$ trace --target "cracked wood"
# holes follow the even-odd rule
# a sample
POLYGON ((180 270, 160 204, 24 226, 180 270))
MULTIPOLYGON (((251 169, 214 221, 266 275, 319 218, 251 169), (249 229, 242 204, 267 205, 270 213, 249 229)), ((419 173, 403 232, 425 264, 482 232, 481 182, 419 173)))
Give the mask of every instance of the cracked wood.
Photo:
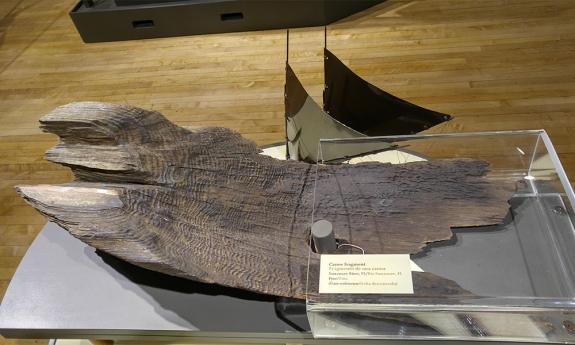
MULTIPOLYGON (((277 160, 260 154, 255 144, 226 128, 208 127, 189 130, 175 125, 158 113, 130 106, 93 102, 79 102, 60 107, 40 119, 42 129, 60 136, 60 143, 46 152, 46 159, 70 167, 76 177, 75 181, 62 185, 17 186, 17 190, 31 205, 79 239, 98 249, 142 267, 180 277, 281 296, 304 298, 309 236, 316 169, 322 197, 317 200, 315 217, 333 221, 337 238, 364 248, 369 253, 418 253, 429 243, 452 238, 450 227, 479 226, 499 223, 507 212, 513 184, 489 179, 487 162, 467 159, 426 161, 401 164, 365 163, 354 165, 312 165, 302 162, 277 160)), ((416 295, 432 296, 446 293, 446 285, 450 294, 470 295, 454 283, 431 274, 414 272, 416 295)), ((319 258, 312 254, 312 263, 319 258)))

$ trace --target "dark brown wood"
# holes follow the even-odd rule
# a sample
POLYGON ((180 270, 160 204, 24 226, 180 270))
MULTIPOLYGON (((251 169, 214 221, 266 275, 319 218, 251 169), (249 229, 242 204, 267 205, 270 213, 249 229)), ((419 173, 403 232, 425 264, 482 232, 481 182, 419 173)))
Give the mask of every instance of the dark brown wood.
MULTIPOLYGON (((43 129, 60 137, 60 143, 46 152, 46 159, 69 166, 76 177, 76 181, 63 185, 18 186, 17 190, 31 205, 79 239, 94 247, 142 267, 186 278, 277 295, 304 298, 310 224, 312 219, 314 181, 317 175, 319 191, 316 195, 316 216, 332 221, 338 238, 362 247, 369 253, 418 253, 429 243, 448 239, 453 235, 449 227, 478 226, 499 223, 507 211, 511 184, 488 179, 488 162, 473 160, 442 160, 401 164, 364 163, 355 165, 320 166, 294 161, 282 161, 261 155, 255 144, 229 129, 213 127, 190 130, 176 126, 158 113, 129 106, 83 101, 59 107, 39 120, 43 129)), ((431 296, 439 294, 469 294, 452 283, 427 273, 415 275, 416 294, 431 296)), ((312 264, 319 258, 312 254, 312 264)))

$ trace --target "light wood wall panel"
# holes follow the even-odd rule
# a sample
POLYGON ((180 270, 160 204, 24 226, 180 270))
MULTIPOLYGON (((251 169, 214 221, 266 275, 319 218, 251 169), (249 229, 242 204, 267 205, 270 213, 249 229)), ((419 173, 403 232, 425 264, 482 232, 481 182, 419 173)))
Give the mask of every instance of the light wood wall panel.
MULTIPOLYGON (((211 35, 93 44, 83 44, 67 14, 74 0, 5 0, 0 5, 0 291, 4 290, 25 250, 45 221, 14 194, 12 185, 20 183, 59 183, 70 179, 70 173, 62 167, 43 161, 42 153, 57 141, 55 137, 41 133, 37 126, 38 117, 59 105, 72 101, 91 100, 125 103, 158 110, 180 125, 214 125, 232 127, 261 145, 281 141, 283 133, 283 92, 286 37, 284 30, 211 35)), ((544 128, 549 132, 571 180, 575 180, 575 63, 575 1, 569 0, 391 0, 331 26, 328 31, 328 47, 355 71, 369 81, 402 98, 439 111, 453 114, 456 119, 431 130, 437 132, 526 129, 544 128)), ((323 28, 294 29, 291 35, 290 62, 314 97, 320 102, 323 81, 322 66, 323 28)))

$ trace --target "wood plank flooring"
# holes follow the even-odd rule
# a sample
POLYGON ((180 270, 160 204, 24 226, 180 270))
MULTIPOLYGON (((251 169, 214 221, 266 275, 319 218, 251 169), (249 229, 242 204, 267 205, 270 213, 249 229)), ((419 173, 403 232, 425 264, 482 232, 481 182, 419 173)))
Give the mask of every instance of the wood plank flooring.
MULTIPOLYGON (((16 196, 12 186, 22 183, 63 182, 71 177, 65 168, 43 161, 42 153, 56 142, 56 137, 41 133, 37 126, 38 117, 57 106, 71 101, 90 100, 126 103, 157 110, 180 125, 219 125, 234 128, 261 145, 282 140, 284 63, 286 51, 286 30, 211 35, 93 44, 83 44, 67 13, 75 0, 3 0, 0 4, 0 294, 4 291, 20 259, 45 220, 16 196)), ((569 0, 390 0, 382 4, 330 26, 328 32, 328 47, 355 71, 369 81, 402 98, 439 111, 454 114, 457 118, 432 130, 438 132, 526 129, 545 128, 549 133, 572 182, 575 177, 575 1, 569 0)), ((291 31, 290 62, 312 95, 319 101, 323 82, 322 65, 323 28, 304 28, 291 31)), ((11 340, 8 344, 31 343, 11 340)))

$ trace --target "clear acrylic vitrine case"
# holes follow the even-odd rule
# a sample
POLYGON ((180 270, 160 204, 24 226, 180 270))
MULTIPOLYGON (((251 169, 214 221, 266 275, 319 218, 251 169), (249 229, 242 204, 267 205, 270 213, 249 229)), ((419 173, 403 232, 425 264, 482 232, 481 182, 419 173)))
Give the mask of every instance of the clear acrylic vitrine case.
MULTIPOLYGON (((424 135, 321 140, 319 147, 319 165, 334 164, 352 164, 370 161, 404 164, 414 161, 462 158, 484 160, 489 163, 488 177, 515 182, 515 191, 510 194, 508 214, 500 224, 473 228, 452 228, 453 238, 429 245, 424 251, 410 256, 413 271, 428 272, 457 284, 473 296, 455 298, 448 291, 428 299, 414 294, 370 294, 369 298, 353 293, 319 293, 320 270, 316 259, 319 255, 311 250, 307 276, 307 314, 314 337, 320 338, 409 339, 440 339, 557 342, 575 342, 575 234, 573 225, 575 196, 548 135, 542 130, 424 135)), ((334 191, 317 178, 314 195, 314 207, 325 195, 334 191)), ((361 251, 348 249, 341 252, 347 255, 363 255, 361 251)), ((367 208, 364 212, 377 212, 367 208)), ((406 214, 405 222, 411 221, 406 214)), ((340 190, 343 194, 352 191, 340 190)), ((318 220, 314 210, 314 221, 318 220)))

